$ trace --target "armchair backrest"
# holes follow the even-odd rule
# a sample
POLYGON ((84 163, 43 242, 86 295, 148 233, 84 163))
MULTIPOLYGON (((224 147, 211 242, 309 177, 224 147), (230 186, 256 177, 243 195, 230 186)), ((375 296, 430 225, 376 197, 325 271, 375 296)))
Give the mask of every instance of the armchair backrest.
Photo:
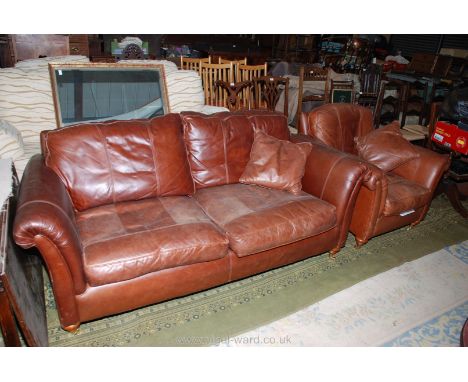
POLYGON ((316 108, 310 112, 301 114, 301 120, 299 126, 299 133, 315 137, 327 145, 351 154, 356 154, 354 138, 367 134, 373 129, 372 122, 372 113, 370 109, 356 105, 355 104, 326 104, 316 108))

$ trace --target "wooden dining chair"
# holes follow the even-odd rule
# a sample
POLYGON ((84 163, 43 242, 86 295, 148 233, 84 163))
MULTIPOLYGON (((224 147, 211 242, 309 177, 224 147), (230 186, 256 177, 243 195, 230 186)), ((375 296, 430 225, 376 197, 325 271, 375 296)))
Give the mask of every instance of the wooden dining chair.
MULTIPOLYGON (((281 93, 284 92, 284 110, 283 112, 287 118, 288 116, 288 102, 289 82, 289 78, 285 77, 263 76, 262 77, 254 78, 253 82, 254 86, 253 85, 254 91, 260 91, 260 94, 255 96, 254 100, 258 99, 263 100, 265 104, 267 109, 271 111, 275 111, 277 103, 278 103, 281 93)), ((256 109, 260 108, 260 105, 254 104, 254 108, 256 109)))
POLYGON ((216 86, 224 89, 227 93, 227 106, 230 111, 236 111, 242 109, 242 104, 240 98, 239 93, 241 93, 243 89, 248 88, 252 86, 252 82, 248 81, 236 82, 236 83, 218 80, 215 83, 216 86))
POLYGON ((308 65, 306 66, 301 66, 299 69, 299 84, 298 95, 297 118, 298 122, 302 111, 302 107, 304 102, 313 101, 321 101, 325 103, 328 102, 329 89, 329 68, 320 68, 313 66, 308 65), (309 81, 324 81, 324 90, 323 94, 315 95, 310 95, 304 96, 304 83, 309 81))
POLYGON ((193 58, 185 57, 181 56, 180 59, 181 57, 180 69, 187 70, 192 70, 197 71, 200 75, 200 64, 202 63, 206 63, 210 64, 211 62, 211 57, 203 58, 193 58))
POLYGON ((230 63, 242 65, 247 65, 247 58, 236 60, 225 59, 221 57, 218 58, 218 63, 221 64, 226 63, 230 63))
POLYGON ((429 117, 430 110, 430 106, 428 102, 429 88, 428 82, 415 81, 415 82, 407 84, 406 95, 405 99, 402 106, 402 114, 401 127, 405 126, 407 116, 417 116, 419 125, 427 124, 429 117))
POLYGON ((218 63, 221 64, 233 63, 234 75, 234 81, 237 82, 241 81, 238 77, 238 69, 239 65, 247 65, 247 58, 237 60, 233 60, 222 58, 221 56, 219 57, 218 58, 218 63))
POLYGON ((382 66, 377 64, 371 64, 361 70, 360 75, 360 88, 359 97, 357 101, 358 104, 372 109, 374 111, 377 101, 377 99, 381 82, 382 70, 382 66))
POLYGON ((376 106, 374 112, 374 128, 379 128, 381 124, 384 125, 396 120, 400 120, 400 114, 406 98, 407 86, 405 82, 395 79, 390 80, 382 80, 379 90, 376 106))
MULTIPOLYGON (((261 65, 238 65, 237 70, 237 81, 252 81, 253 83, 254 78, 262 77, 267 75, 267 62, 261 65)), ((256 96, 260 97, 260 89, 255 90, 251 88, 245 88, 241 94, 241 101, 244 107, 253 108, 257 105, 261 105, 262 108, 266 106, 260 98, 254 99, 256 96)))
POLYGON ((223 81, 229 83, 234 83, 233 66, 231 63, 227 64, 220 64, 200 63, 200 71, 205 98, 205 105, 228 107, 228 95, 226 91, 220 87, 215 85, 217 81, 223 81))

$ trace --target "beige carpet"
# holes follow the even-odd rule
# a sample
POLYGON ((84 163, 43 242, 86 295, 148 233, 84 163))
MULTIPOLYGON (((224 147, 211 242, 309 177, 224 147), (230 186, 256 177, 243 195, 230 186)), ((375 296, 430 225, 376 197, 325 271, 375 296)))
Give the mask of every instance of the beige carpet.
POLYGON ((468 316, 468 241, 453 245, 370 278, 284 318, 223 342, 221 346, 380 346, 459 346, 461 329, 468 316))

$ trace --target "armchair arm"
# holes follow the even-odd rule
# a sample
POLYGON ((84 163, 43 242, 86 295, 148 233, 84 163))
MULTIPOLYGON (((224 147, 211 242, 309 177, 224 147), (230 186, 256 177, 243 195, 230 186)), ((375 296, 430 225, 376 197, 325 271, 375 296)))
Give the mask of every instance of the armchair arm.
POLYGON ((392 171, 395 174, 404 178, 415 182, 427 188, 433 193, 442 175, 448 170, 450 163, 450 159, 448 155, 443 155, 422 147, 414 146, 420 156, 398 167, 392 171))
POLYGON ((311 137, 300 135, 291 135, 291 141, 296 142, 311 142, 313 146, 311 153, 306 164, 305 173, 302 182, 303 190, 308 193, 328 202, 332 204, 336 207, 338 223, 340 231, 338 246, 341 247, 344 243, 346 239, 355 203, 368 168, 363 161, 358 160, 354 157, 347 154, 318 143, 311 137))
POLYGON ((73 207, 67 191, 63 183, 55 173, 45 165, 41 154, 32 157, 25 170, 21 183, 16 213, 13 228, 13 235, 17 244, 24 248, 37 247, 46 263, 53 283, 57 301, 62 299, 56 293, 71 296, 84 292, 86 285, 81 256, 82 250, 74 217, 73 207))

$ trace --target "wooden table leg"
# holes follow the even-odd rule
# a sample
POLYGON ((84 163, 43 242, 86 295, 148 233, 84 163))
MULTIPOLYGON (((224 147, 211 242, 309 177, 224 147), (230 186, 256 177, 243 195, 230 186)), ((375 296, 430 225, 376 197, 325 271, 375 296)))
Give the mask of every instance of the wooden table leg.
POLYGON ((21 344, 18 332, 12 307, 11 307, 6 291, 0 283, 0 325, 3 336, 5 346, 14 346, 18 347, 22 345, 21 344))

